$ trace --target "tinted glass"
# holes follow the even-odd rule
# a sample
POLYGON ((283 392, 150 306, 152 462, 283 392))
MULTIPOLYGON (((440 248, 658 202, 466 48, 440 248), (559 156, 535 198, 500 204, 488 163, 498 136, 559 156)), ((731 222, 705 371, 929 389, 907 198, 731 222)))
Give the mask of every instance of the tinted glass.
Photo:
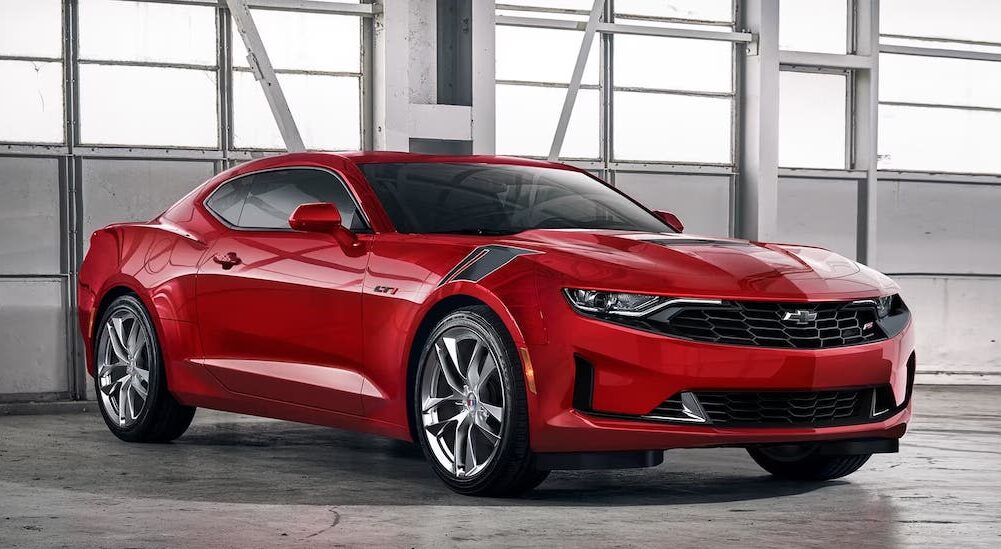
POLYGON ((206 206, 228 223, 235 226, 239 224, 240 216, 253 179, 252 175, 239 178, 224 184, 214 191, 206 202, 206 206))
POLYGON ((307 169, 296 169, 265 172, 235 180, 220 188, 207 202, 207 206, 231 224, 244 228, 289 229, 288 218, 300 204, 324 202, 335 204, 340 212, 344 226, 355 231, 364 230, 366 226, 344 184, 327 172, 307 169))
POLYGON ((543 228, 610 229, 667 232, 669 228, 633 201, 609 187, 581 173, 557 169, 477 164, 400 163, 396 164, 364 164, 361 168, 398 230, 407 233, 442 233, 503 234, 543 228))

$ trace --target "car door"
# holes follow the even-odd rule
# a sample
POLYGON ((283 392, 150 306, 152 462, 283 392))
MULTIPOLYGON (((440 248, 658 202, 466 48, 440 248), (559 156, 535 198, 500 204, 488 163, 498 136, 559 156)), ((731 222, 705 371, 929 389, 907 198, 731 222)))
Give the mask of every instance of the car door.
POLYGON ((363 280, 368 253, 356 251, 346 252, 332 235, 294 231, 288 226, 288 216, 302 203, 329 202, 337 204, 344 226, 367 238, 368 229, 358 205, 341 178, 326 169, 296 168, 253 173, 223 184, 205 201, 205 207, 226 226, 211 242, 199 266, 196 283, 198 322, 205 365, 229 390, 239 394, 353 414, 361 414, 362 367, 361 306, 363 280))

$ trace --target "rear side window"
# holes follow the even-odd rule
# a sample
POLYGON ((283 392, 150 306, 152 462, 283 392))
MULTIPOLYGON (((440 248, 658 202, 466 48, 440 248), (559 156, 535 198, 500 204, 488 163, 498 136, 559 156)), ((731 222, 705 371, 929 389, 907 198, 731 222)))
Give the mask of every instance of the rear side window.
POLYGON ((332 203, 338 207, 344 226, 353 231, 363 231, 367 228, 359 211, 344 184, 330 173, 312 169, 292 169, 264 172, 250 175, 228 182, 217 190, 206 203, 206 206, 231 225, 242 228, 265 229, 289 229, 288 218, 300 204, 323 202, 332 203))

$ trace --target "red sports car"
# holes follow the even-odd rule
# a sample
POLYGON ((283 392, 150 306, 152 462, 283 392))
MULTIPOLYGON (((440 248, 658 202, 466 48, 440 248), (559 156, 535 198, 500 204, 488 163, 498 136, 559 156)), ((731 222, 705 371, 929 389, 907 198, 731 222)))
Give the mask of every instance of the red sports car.
POLYGON ((420 443, 434 470, 450 488, 463 494, 510 495, 530 490, 555 469, 636 467, 660 464, 665 449, 719 446, 744 447, 763 468, 776 476, 806 480, 832 479, 856 471, 874 453, 895 451, 906 428, 915 363, 910 315, 889 277, 824 249, 687 235, 676 216, 647 209, 584 171, 561 164, 501 157, 361 152, 289 154, 253 161, 216 175, 150 222, 117 224, 95 231, 79 275, 79 321, 103 416, 113 434, 126 441, 170 441, 185 432, 197 406, 363 431, 420 443))

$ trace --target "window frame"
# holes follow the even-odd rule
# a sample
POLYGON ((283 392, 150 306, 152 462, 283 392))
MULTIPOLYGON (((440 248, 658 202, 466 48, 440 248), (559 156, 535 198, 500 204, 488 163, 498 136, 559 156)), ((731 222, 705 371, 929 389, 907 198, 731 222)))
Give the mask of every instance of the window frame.
POLYGON ((246 227, 235 225, 229 222, 207 204, 220 189, 237 180, 275 171, 301 171, 306 170, 323 172, 329 175, 342 186, 357 210, 365 227, 361 229, 354 230, 348 229, 355 234, 372 234, 374 230, 368 216, 362 207, 352 188, 340 174, 329 168, 314 166, 283 166, 252 171, 233 176, 220 183, 198 202, 199 206, 209 213, 211 217, 228 229, 243 232, 290 233, 304 233, 290 227, 286 228, 258 227, 246 227))

